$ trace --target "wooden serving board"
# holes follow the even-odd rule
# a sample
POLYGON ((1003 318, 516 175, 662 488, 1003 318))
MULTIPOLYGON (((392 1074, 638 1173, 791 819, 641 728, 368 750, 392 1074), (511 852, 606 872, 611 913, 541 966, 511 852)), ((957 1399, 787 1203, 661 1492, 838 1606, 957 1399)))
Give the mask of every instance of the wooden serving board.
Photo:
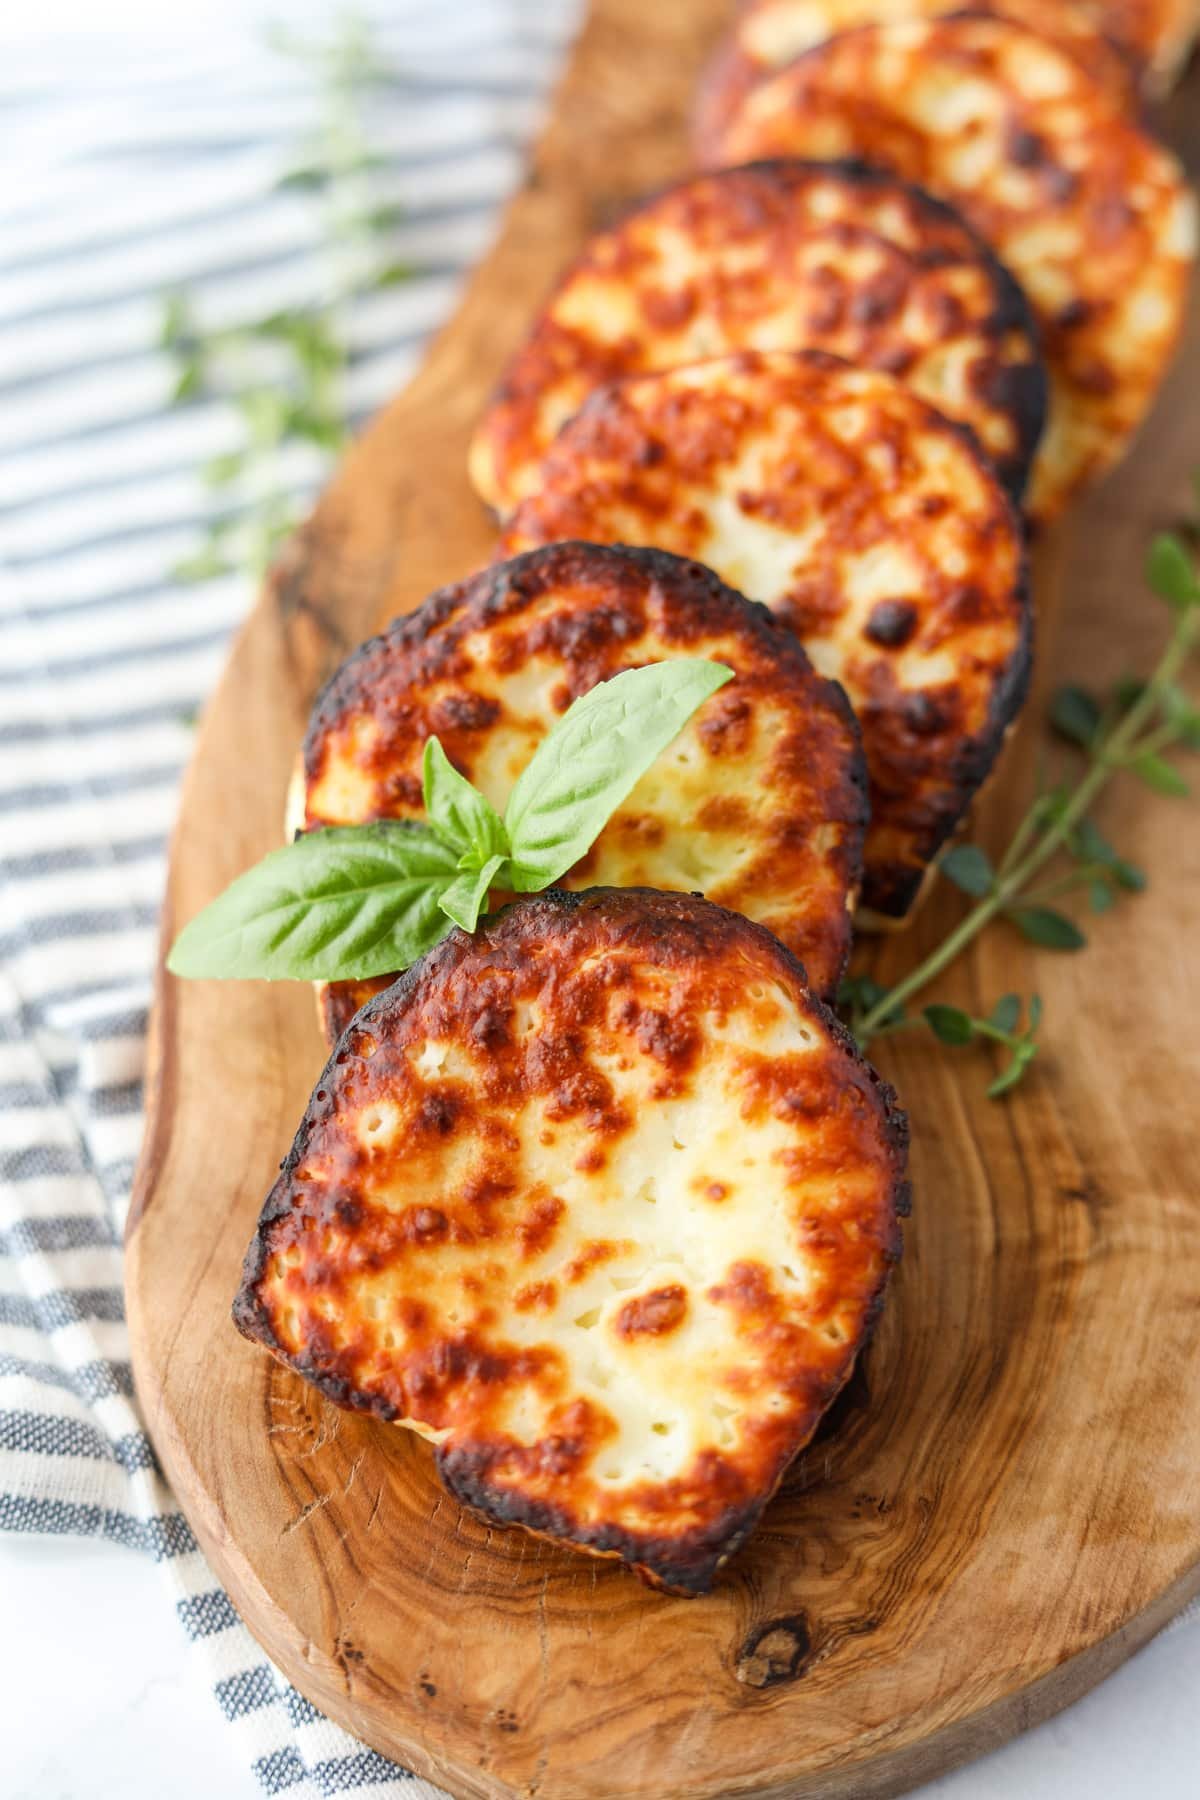
MULTIPOLYGON (((899 1039, 880 1055, 912 1114, 916 1203, 901 1269, 867 1367, 709 1599, 655 1597, 623 1571, 475 1521, 440 1491, 428 1447, 405 1432, 339 1412, 235 1334, 228 1310, 255 1217, 323 1060, 309 992, 298 985, 180 984, 159 974, 147 1132, 129 1230, 128 1296, 138 1390, 163 1466, 216 1571, 254 1633, 303 1694, 368 1742, 461 1796, 537 1796, 539 1800, 707 1800, 718 1795, 868 1797, 899 1793, 1064 1706, 1115 1667, 1200 1589, 1200 980, 1200 847, 1193 814, 1125 782, 1105 801, 1104 825, 1153 876, 1148 894, 1095 921, 1089 951, 1075 957, 1033 952, 1003 926, 989 932, 943 985, 942 998, 980 1006, 1009 989, 1040 989, 1046 1000, 1045 1050, 1032 1078, 1004 1105, 984 1099, 988 1054, 899 1039)), ((243 630, 201 730, 172 853, 163 940, 280 837, 284 788, 318 679, 374 626, 487 557, 492 535, 463 473, 467 433, 541 294, 582 236, 624 200, 687 167, 682 117, 695 73, 725 10, 719 0, 596 0, 532 169, 487 260, 417 378, 355 448, 243 630)), ((1030 792, 1047 688, 1149 666, 1165 624, 1139 579, 1146 534, 1184 510, 1189 466, 1200 463, 1200 311, 1170 383, 1133 459, 1038 553, 1039 691, 979 819, 984 841, 1001 844, 1030 792)), ((884 977, 900 971, 959 914, 961 898, 937 891, 912 933, 876 951, 884 977)), ((1165 127, 1200 152, 1200 80, 1190 80, 1165 127)))

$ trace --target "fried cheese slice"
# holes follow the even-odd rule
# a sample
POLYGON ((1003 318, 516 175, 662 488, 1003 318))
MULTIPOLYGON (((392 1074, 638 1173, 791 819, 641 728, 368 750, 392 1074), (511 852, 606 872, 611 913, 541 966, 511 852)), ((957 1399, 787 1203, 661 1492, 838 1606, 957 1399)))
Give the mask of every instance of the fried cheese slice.
POLYGON ((1045 378, 1026 301, 1008 274, 953 212, 888 175, 848 162, 821 164, 779 161, 697 177, 646 201, 614 228, 594 238, 551 297, 476 431, 470 454, 471 477, 482 497, 503 516, 538 487, 540 461, 557 431, 598 385, 743 349, 819 348, 900 376, 926 401, 971 426, 1018 497, 1045 419, 1045 378))
POLYGON ((1101 88, 1055 46, 1007 20, 967 16, 861 27, 808 52, 751 93, 723 138, 720 159, 734 161, 761 156, 859 156, 920 185, 958 208, 1022 285, 1038 317, 1051 381, 1051 413, 1034 469, 1029 508, 1041 522, 1056 518, 1070 498, 1120 459, 1155 397, 1180 334, 1196 240, 1195 204, 1176 159, 1125 117, 1101 88))
MULTIPOLYGON (((640 886, 698 892, 768 925, 804 964, 817 993, 832 995, 845 965, 860 882, 866 777, 857 727, 842 690, 814 670, 794 635, 703 567, 660 552, 560 543, 483 572, 438 593, 351 656, 317 699, 304 749, 304 828, 423 816, 421 768, 424 741, 436 734, 452 763, 502 812, 516 778, 550 727, 576 697, 625 669, 683 656, 709 658, 733 668, 736 678, 708 700, 638 784, 561 886, 640 886)), ((331 985, 321 999, 330 1041, 382 981, 331 985)))
MULTIPOLYGON (((700 81, 694 117, 694 139, 701 162, 720 162, 723 136, 752 89, 806 51, 845 31, 866 24, 944 16, 964 10, 960 0, 744 0, 700 81)), ((1135 110, 1138 62, 1129 51, 1118 48, 1103 14, 1128 11, 1128 0, 975 0, 969 10, 1010 19, 1039 33, 1086 69, 1126 110, 1135 110)), ((1160 4, 1162 0, 1139 0, 1143 3, 1160 4)))
POLYGON ((562 538, 655 545, 706 562, 726 581, 766 604, 796 632, 817 669, 842 684, 860 720, 870 782, 871 816, 865 847, 863 906, 882 918, 902 918, 916 899, 925 871, 984 779, 1025 696, 1031 657, 1031 616, 1020 519, 974 439, 889 376, 858 370, 819 352, 774 352, 719 359, 601 389, 563 430, 543 465, 540 493, 521 504, 500 542, 503 555, 562 538))
POLYGON ((880 1306, 907 1202, 904 1115, 836 1020, 812 995, 795 960, 765 929, 694 896, 600 889, 531 897, 446 940, 356 1017, 321 1077, 252 1240, 233 1314, 238 1327, 338 1403, 408 1427, 435 1442, 438 1473, 451 1493, 488 1519, 631 1564, 656 1586, 700 1594, 751 1531, 786 1468, 848 1377, 880 1306))

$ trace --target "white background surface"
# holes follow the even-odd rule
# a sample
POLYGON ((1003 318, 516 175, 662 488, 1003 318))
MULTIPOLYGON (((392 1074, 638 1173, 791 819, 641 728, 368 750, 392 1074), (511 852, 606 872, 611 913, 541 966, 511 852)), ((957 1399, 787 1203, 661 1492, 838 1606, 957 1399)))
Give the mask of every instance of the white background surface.
MULTIPOLYGON (((0 1800, 260 1800, 261 1792, 238 1753, 238 1735, 226 1726, 211 1695, 207 1674, 177 1622, 165 1576, 146 1559, 111 1545, 84 1540, 45 1541, 0 1537, 0 1800)), ((1194 1623, 1157 1640, 1080 1704, 993 1754, 921 1791, 940 1800, 1193 1800, 1200 1798, 1200 1625, 1194 1623)), ((0 45, 56 27, 73 34, 96 24, 95 0, 43 0, 33 9, 0 0, 0 45)), ((106 29, 144 17, 161 31, 169 22, 160 0, 110 0, 103 14, 106 29)), ((198 0, 177 16, 180 27, 239 10, 243 0, 198 0)))
MULTIPOLYGON (((261 1800, 261 1790, 237 1757, 237 1735, 226 1727, 174 1615, 164 1575, 142 1556, 101 1542, 0 1539, 0 1795, 5 1800, 261 1800)), ((1159 1638, 1075 1707, 985 1758, 922 1790, 929 1800, 1166 1800, 1196 1800, 1200 1792, 1200 1628, 1194 1623, 1159 1638)))

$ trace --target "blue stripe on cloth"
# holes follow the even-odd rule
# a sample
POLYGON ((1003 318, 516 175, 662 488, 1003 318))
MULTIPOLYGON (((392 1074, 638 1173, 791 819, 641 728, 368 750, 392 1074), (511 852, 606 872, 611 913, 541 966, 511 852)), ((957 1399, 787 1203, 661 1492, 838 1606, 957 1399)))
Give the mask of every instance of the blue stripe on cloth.
POLYGON ((119 1396, 131 1397, 134 1391, 131 1365, 128 1361, 98 1359, 73 1369, 0 1351, 0 1377, 20 1377, 43 1386, 49 1386, 73 1393, 92 1404, 100 1400, 119 1396))
POLYGON ((0 1410, 0 1450, 50 1456, 84 1457, 93 1460, 114 1462, 129 1472, 154 1467, 155 1461, 148 1439, 141 1433, 132 1433, 117 1439, 109 1439, 99 1429, 84 1421, 59 1415, 20 1411, 0 1410))
POLYGON ((237 1627, 241 1623, 231 1603, 222 1589, 214 1589, 206 1593, 185 1596, 176 1602, 176 1611, 182 1625, 190 1638, 197 1640, 237 1627))
POLYGON ((116 1323, 124 1321, 123 1294, 121 1288, 81 1288, 56 1290, 36 1297, 20 1294, 0 1294, 0 1324, 14 1325, 49 1333, 89 1320, 116 1323))
POLYGON ((253 1761, 253 1770, 267 1797, 279 1794, 307 1779, 307 1769, 298 1751, 292 1744, 253 1761))
POLYGON ((316 1763, 311 1774, 323 1796, 331 1797, 339 1793, 376 1785, 402 1777, 413 1779, 410 1772, 402 1770, 375 1751, 363 1750, 354 1754, 316 1763))
POLYGON ((226 1718, 231 1721, 243 1717, 248 1713, 274 1703, 277 1698, 276 1685, 271 1672, 265 1663, 218 1681, 215 1686, 217 1701, 226 1718))
POLYGON ((167 1561, 193 1552, 199 1547, 182 1513, 171 1513, 144 1518, 111 1508, 0 1491, 0 1531, 57 1535, 99 1536, 149 1555, 156 1561, 167 1561))
POLYGON ((18 1220, 8 1227, 0 1227, 0 1256, 13 1257, 99 1247, 115 1247, 120 1241, 110 1220, 93 1214, 72 1214, 50 1217, 34 1215, 18 1220))

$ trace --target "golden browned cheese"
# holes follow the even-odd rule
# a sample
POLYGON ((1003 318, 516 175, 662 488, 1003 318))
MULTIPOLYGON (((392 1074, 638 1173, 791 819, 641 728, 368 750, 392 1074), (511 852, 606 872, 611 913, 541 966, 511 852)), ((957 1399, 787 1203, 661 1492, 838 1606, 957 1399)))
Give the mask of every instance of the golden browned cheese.
POLYGON ((906 1205, 904 1116, 833 1017, 811 994, 794 959, 765 929, 692 896, 603 889, 527 899, 440 945, 359 1015, 321 1077, 248 1252, 234 1321, 337 1403, 409 1426, 437 1443, 437 1469, 453 1494, 485 1515, 632 1564, 657 1585, 699 1594, 751 1530, 785 1469, 847 1378, 879 1307, 906 1205))
POLYGON ((903 377, 923 399, 973 428, 1015 495, 1021 494, 1045 412, 1045 380, 1026 303, 1013 281, 955 214, 887 175, 852 164, 811 165, 782 161, 696 178, 647 201, 612 230, 596 237, 553 294, 477 430, 471 451, 471 475, 481 495, 503 514, 538 487, 540 460, 559 428, 597 386, 628 375, 654 372, 735 351, 816 347, 903 377))
POLYGON ((501 541, 502 555, 561 538, 651 544, 705 561, 726 581, 767 604, 797 632, 816 668, 842 683, 860 719, 870 779, 871 819, 866 839, 863 903, 874 914, 901 917, 914 901, 925 870, 987 773, 1024 696, 1030 663, 1030 617, 1020 521, 976 441, 889 376, 857 370, 819 352, 774 352, 714 360, 664 374, 634 378, 597 393, 564 429, 544 462, 540 494, 522 503, 501 541))
MULTIPOLYGON (((710 698, 636 786, 562 886, 623 885, 697 891, 767 924, 803 962, 818 993, 834 992, 848 953, 866 813, 865 773, 857 728, 842 690, 816 673, 791 633, 703 568, 662 553, 575 544, 543 549, 443 590, 352 656, 318 698, 304 748, 306 827, 422 816, 421 762, 425 740, 436 733, 450 759, 502 813, 515 779, 553 723, 575 698, 622 670, 681 656, 711 658, 733 668, 736 678, 710 698)), ((331 985, 323 1002, 333 1038, 377 983, 331 985)))
POLYGON ((1014 24, 996 19, 960 17, 860 28, 810 51, 752 92, 721 142, 723 161, 778 155, 858 155, 892 170, 958 206, 1023 286, 1039 318, 1051 382, 1050 416, 1034 469, 1029 510, 1042 521, 1056 517, 1071 496, 1118 461, 1151 404, 1170 363, 1182 321, 1196 236, 1194 203, 1175 158, 1129 121, 1096 83, 1051 45, 1014 24))
MULTIPOLYGON (((850 28, 900 19, 939 17, 965 10, 960 0, 748 0, 737 12, 727 36, 711 60, 698 89, 694 121, 695 144, 701 162, 720 162, 723 136, 751 89, 808 50, 850 28)), ((1135 109, 1138 62, 1127 50, 1118 47, 1103 15, 1110 10, 1127 11, 1117 0, 1111 8, 1102 0, 973 0, 970 11, 1008 18, 1039 33, 1086 69, 1127 111, 1135 109)))

